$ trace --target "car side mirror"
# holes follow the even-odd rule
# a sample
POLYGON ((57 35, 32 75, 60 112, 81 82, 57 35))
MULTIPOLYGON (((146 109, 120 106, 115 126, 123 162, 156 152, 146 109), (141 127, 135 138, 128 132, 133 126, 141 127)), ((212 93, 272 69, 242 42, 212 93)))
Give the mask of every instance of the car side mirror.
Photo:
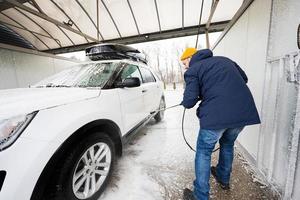
POLYGON ((132 78, 127 78, 122 82, 117 82, 115 86, 119 88, 123 88, 126 87, 130 88, 134 87, 138 87, 142 84, 141 83, 140 79, 135 77, 130 77, 132 78))

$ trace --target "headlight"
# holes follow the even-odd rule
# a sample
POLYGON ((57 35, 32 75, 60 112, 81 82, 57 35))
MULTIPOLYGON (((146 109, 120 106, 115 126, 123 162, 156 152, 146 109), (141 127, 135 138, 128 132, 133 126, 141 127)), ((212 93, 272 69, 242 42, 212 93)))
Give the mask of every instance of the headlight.
POLYGON ((37 112, 34 112, 27 115, 23 115, 4 120, 0 120, 0 151, 3 150, 13 144, 20 135, 28 125, 34 117, 35 116, 37 112))

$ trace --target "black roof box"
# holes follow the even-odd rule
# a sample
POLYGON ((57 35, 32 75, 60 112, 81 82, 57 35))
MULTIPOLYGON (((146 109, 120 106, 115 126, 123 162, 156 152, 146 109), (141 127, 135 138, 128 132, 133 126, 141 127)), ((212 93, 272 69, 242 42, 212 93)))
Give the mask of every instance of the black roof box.
POLYGON ((132 47, 124 45, 118 44, 100 44, 88 48, 84 51, 86 51, 86 56, 88 56, 91 60, 95 61, 100 60, 121 59, 128 59, 140 62, 147 64, 147 61, 144 54, 143 54, 138 50, 132 47))

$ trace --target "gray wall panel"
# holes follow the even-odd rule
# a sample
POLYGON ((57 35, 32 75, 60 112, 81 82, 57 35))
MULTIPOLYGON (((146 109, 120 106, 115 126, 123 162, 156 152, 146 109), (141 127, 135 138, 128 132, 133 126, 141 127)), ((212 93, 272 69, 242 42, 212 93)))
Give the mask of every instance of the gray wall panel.
POLYGON ((70 61, 64 59, 60 59, 57 57, 53 57, 42 55, 38 55, 16 51, 0 48, 0 89, 5 89, 21 87, 27 87, 41 80, 46 77, 58 72, 78 63, 70 61))
MULTIPOLYGON (((253 2, 249 8, 245 12, 220 42, 214 50, 215 55, 224 55, 236 61, 245 71, 249 79, 248 85, 253 95, 259 112, 261 111, 265 77, 264 79, 266 60, 267 46, 270 18, 271 4, 271 0, 258 0, 253 2)), ((250 155, 256 160, 258 152, 259 130, 259 124, 254 126, 249 126, 245 128, 239 138, 240 143, 248 150, 250 155)))
POLYGON ((254 159, 258 168, 265 176, 266 180, 282 192, 283 199, 300 199, 300 176, 299 145, 300 123, 300 97, 299 93, 300 73, 300 53, 296 46, 296 32, 300 16, 300 2, 296 0, 280 1, 282 0, 255 0, 251 5, 215 48, 215 54, 228 56, 238 62, 246 72, 249 78, 249 86, 253 94, 257 106, 260 111, 262 122, 261 126, 254 126, 247 128, 239 138, 240 143, 249 153, 254 159))
POLYGON ((16 74, 14 66, 14 62, 12 54, 12 52, 2 49, 0 49, 0 89, 11 88, 18 87, 18 82, 16 78, 16 74))

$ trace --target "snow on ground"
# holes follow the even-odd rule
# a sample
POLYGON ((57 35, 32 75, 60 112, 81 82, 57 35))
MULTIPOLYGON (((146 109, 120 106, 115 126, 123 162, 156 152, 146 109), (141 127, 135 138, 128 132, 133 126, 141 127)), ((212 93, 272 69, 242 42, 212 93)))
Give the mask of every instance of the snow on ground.
MULTIPOLYGON (((182 139, 181 130, 181 125, 182 107, 176 107, 165 112, 165 117, 163 121, 157 124, 156 124, 154 120, 149 122, 149 124, 140 131, 136 139, 131 142, 125 149, 122 158, 118 160, 115 174, 112 181, 113 182, 107 189, 101 200, 112 200, 121 199, 136 200, 140 199, 147 200, 155 200, 164 199, 164 195, 169 192, 164 186, 169 182, 176 182, 180 178, 177 173, 173 172, 186 170, 188 166, 193 166, 193 154, 187 147, 182 139)), ((178 90, 175 92, 166 92, 167 107, 180 103, 182 99, 182 90, 178 90)), ((197 130, 198 120, 195 120, 195 130, 197 130)), ((195 139, 191 140, 195 144, 195 139)), ((174 188, 174 190, 180 189, 182 188, 174 188)), ((172 194, 167 194, 168 196, 172 196, 172 194)))
MULTIPOLYGON (((177 200, 182 199, 182 190, 186 187, 192 188, 192 184, 194 177, 194 154, 186 145, 182 137, 181 128, 181 121, 183 109, 181 106, 165 111, 165 117, 163 121, 156 124, 154 120, 150 121, 149 124, 140 131, 134 140, 125 147, 123 156, 117 162, 111 182, 99 200, 177 200)), ((277 199, 269 190, 260 188, 260 185, 252 182, 251 174, 250 176, 239 162, 238 155, 235 161, 233 168, 234 174, 231 183, 233 190, 225 192, 219 189, 217 184, 212 178, 211 183, 212 187, 211 194, 211 199, 220 199, 224 200, 239 199, 244 200, 251 199, 277 199)), ((194 147, 198 136, 199 122, 195 115, 195 109, 191 109, 186 111, 185 130, 188 140, 194 147)), ((183 90, 173 91, 170 89, 166 91, 167 107, 181 103, 183 90)), ((216 163, 216 153, 213 158, 213 163, 216 163)))

